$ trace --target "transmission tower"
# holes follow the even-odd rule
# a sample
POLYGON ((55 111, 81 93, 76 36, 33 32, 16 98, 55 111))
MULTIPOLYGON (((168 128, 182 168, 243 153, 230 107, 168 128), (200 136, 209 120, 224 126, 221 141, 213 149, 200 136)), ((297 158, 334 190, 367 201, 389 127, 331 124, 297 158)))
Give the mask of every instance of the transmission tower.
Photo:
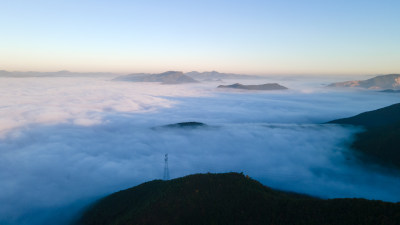
POLYGON ((164 180, 168 180, 170 179, 169 175, 168 160, 168 154, 165 154, 165 159, 164 174, 163 178, 164 180))

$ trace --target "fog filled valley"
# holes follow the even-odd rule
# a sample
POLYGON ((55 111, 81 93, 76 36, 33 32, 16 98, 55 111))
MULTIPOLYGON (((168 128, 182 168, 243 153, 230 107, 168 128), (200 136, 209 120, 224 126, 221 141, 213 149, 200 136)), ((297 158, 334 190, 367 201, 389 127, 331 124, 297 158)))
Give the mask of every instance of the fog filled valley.
POLYGON ((190 84, 164 85, 160 83, 112 81, 112 77, 103 76, 99 77, 1 77, 0 88, 0 215, 0 224, 66 224, 86 206, 102 196, 151 180, 162 179, 165 153, 169 153, 169 166, 171 179, 194 173, 241 172, 275 189, 301 193, 323 198, 362 198, 396 202, 400 201, 400 181, 398 171, 391 171, 378 165, 361 162, 350 146, 355 134, 362 131, 362 127, 324 124, 329 121, 384 107, 399 102, 399 94, 357 89, 338 89, 326 87, 328 83, 346 80, 341 77, 272 77, 259 80, 230 80, 202 82, 190 84), (217 89, 217 85, 228 85, 236 83, 255 84, 276 82, 290 89, 274 91, 257 91, 217 89), (164 126, 184 122, 198 122, 206 125, 195 127, 164 126))

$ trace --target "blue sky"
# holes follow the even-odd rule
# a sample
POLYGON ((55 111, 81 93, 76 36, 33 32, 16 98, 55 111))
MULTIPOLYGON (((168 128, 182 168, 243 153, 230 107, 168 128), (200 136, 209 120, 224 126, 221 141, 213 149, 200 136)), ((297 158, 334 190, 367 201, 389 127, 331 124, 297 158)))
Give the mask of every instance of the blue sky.
POLYGON ((400 1, 310 1, 259 1, 255 0, 243 1, 160 1, 153 0, 139 1, 117 0, 112 1, 98 0, 42 1, 14 0, 12 1, 0 1, 0 69, 11 70, 23 70, 52 71, 65 69, 73 71, 106 71, 123 73, 138 72, 159 72, 167 70, 198 71, 215 70, 226 72, 261 74, 314 74, 318 75, 333 74, 379 74, 400 72, 400 1))

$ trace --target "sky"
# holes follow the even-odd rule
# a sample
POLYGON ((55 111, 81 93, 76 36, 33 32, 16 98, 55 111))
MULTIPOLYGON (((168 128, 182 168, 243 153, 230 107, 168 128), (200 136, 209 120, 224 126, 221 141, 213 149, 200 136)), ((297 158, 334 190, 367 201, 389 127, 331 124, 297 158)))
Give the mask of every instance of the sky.
POLYGON ((168 70, 178 70, 187 72, 192 70, 205 71, 216 70, 222 72, 244 73, 266 75, 270 74, 361 75, 400 73, 400 46, 398 42, 400 34, 400 2, 395 0, 365 1, 360 0, 346 1, 285 0, 281 1, 257 0, 241 1, 235 0, 205 1, 117 0, 110 1, 100 0, 80 0, 60 1, 0 0, 0 69, 14 71, 49 71, 68 70, 80 72, 113 72, 120 73, 143 72, 162 72, 168 70))

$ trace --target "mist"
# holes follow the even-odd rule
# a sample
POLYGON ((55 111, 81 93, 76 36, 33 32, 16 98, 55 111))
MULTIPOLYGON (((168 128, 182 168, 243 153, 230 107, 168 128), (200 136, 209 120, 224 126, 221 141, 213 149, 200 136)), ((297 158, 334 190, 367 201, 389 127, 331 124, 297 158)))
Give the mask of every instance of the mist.
POLYGON ((360 90, 340 91, 323 87, 324 80, 309 79, 269 80, 290 87, 289 91, 251 92, 216 89, 218 82, 187 85, 165 85, 145 83, 114 82, 104 78, 47 78, 1 78, 0 89, 0 159, 0 224, 65 224, 85 206, 107 194, 151 180, 163 178, 163 155, 168 152, 171 178, 197 173, 240 171, 273 188, 303 193, 325 198, 358 197, 396 202, 400 200, 400 182, 398 178, 363 165, 348 147, 357 132, 362 130, 358 127, 322 124, 333 119, 351 116, 366 111, 397 103, 399 95, 360 90), (195 120, 208 126, 184 129, 163 127, 164 125, 195 120))

